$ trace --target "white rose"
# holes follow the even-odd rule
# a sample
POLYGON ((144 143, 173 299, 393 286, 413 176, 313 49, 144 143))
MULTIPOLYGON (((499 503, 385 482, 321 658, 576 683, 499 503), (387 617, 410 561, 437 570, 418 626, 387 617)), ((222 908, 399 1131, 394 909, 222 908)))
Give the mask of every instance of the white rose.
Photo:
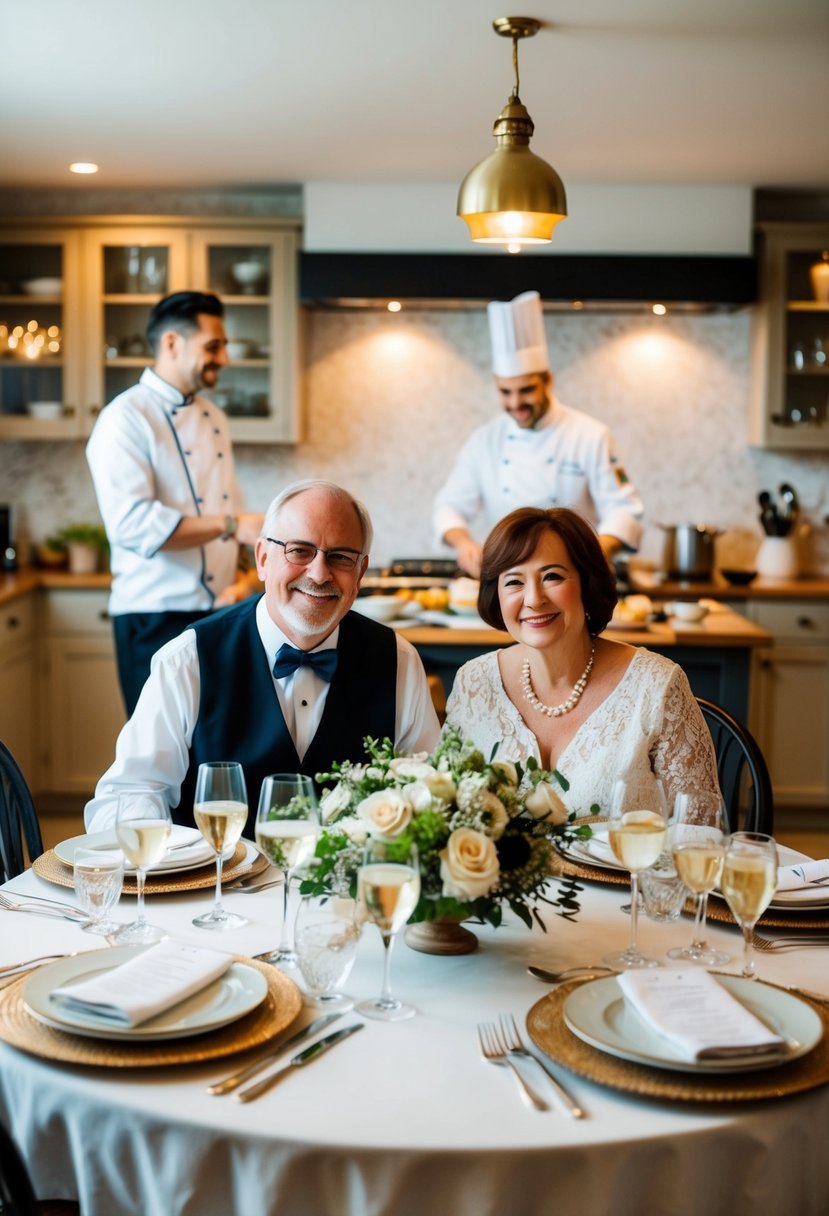
POLYGON ((491 766, 499 776, 502 781, 514 787, 518 785, 518 775, 516 767, 512 762, 502 761, 493 761, 491 766))
POLYGON ((379 791, 362 800, 357 808, 357 813, 368 826, 370 830, 387 837, 399 836, 411 822, 413 812, 411 806, 398 791, 388 789, 379 791))
POLYGON ((399 777, 410 777, 419 778, 435 771, 432 765, 425 763, 428 753, 422 752, 410 756, 396 757, 390 762, 389 771, 399 777))
POLYGON ((498 881, 500 867, 496 850, 492 839, 480 832, 467 828, 459 828, 451 834, 445 848, 440 851, 440 872, 443 885, 442 892, 445 896, 466 900, 471 900, 488 894, 498 881))
POLYGON ((337 826, 346 836, 350 842, 359 847, 363 847, 365 845, 369 835, 368 827, 363 820, 355 816, 349 816, 338 821, 337 826))
POLYGON ((340 783, 333 789, 326 791, 320 800, 319 807, 323 822, 327 822, 348 808, 350 800, 350 794, 346 786, 340 783))
POLYGON ((403 788, 400 792, 402 796, 416 814, 431 809, 433 802, 432 794, 428 787, 422 781, 415 781, 403 788))
POLYGON ((427 787, 435 799, 450 803, 454 800, 456 793, 456 787, 449 772, 437 771, 433 769, 431 773, 423 776, 420 779, 427 787))
POLYGON ((489 815, 489 821, 485 831, 487 836, 495 840, 500 839, 509 821, 509 816, 503 803, 496 795, 489 791, 481 791, 478 801, 481 810, 489 815))
POLYGON ((559 795, 551 785, 544 781, 539 781, 535 788, 525 797, 524 804, 534 818, 538 820, 544 820, 555 825, 566 822, 569 815, 568 809, 559 795))

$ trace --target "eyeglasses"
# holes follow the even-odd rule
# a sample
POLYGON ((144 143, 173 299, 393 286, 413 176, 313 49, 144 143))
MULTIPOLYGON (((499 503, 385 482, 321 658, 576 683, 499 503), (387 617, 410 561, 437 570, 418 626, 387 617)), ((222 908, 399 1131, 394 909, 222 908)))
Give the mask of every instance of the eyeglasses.
POLYGON ((349 549, 334 549, 326 550, 308 543, 295 541, 284 542, 270 537, 265 537, 267 541, 283 548, 285 558, 290 564, 300 567, 308 567, 314 560, 317 554, 321 552, 330 570, 353 571, 358 561, 362 555, 360 551, 349 549))

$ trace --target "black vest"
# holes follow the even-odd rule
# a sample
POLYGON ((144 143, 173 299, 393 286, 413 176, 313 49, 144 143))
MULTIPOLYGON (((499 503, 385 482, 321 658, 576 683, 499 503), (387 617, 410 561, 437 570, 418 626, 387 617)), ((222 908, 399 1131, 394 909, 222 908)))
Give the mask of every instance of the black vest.
POLYGON ((200 704, 179 804, 172 812, 174 822, 193 825, 192 810, 198 764, 213 760, 235 760, 243 765, 248 796, 249 814, 245 834, 252 839, 261 783, 266 775, 281 772, 311 775, 329 770, 333 761, 365 761, 364 737, 395 739, 396 711, 397 642, 393 631, 354 613, 347 613, 339 625, 337 670, 330 686, 320 724, 301 762, 287 727, 273 685, 271 670, 275 655, 266 657, 256 624, 257 596, 195 623, 200 673, 200 704))

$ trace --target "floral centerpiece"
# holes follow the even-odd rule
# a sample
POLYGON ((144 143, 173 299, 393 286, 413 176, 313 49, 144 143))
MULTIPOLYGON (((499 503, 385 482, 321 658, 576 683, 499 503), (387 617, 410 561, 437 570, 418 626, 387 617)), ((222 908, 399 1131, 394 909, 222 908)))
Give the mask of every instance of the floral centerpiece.
POLYGON ((302 894, 357 893, 357 873, 369 834, 417 846, 421 871, 421 895, 410 922, 458 922, 470 919, 500 926, 505 904, 530 928, 534 922, 545 928, 537 907, 541 903, 557 907, 560 915, 572 917, 578 910, 576 883, 562 879, 557 899, 543 892, 552 874, 553 837, 590 836, 590 827, 577 825, 558 793, 569 788, 561 773, 543 771, 531 757, 525 766, 493 757, 488 761, 454 729, 446 729, 433 755, 396 756, 391 740, 365 739, 368 764, 334 763, 331 772, 318 774, 317 782, 324 787, 319 806, 323 825, 313 861, 301 885, 302 894))

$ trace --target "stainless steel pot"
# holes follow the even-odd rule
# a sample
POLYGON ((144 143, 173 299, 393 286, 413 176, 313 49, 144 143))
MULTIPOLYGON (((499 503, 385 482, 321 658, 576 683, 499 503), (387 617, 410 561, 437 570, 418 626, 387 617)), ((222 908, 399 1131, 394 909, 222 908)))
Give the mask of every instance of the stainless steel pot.
POLYGON ((661 525, 665 533, 664 568, 670 578, 694 580, 705 580, 712 577, 714 566, 714 540, 721 533, 716 529, 703 525, 683 524, 671 526, 661 525))

